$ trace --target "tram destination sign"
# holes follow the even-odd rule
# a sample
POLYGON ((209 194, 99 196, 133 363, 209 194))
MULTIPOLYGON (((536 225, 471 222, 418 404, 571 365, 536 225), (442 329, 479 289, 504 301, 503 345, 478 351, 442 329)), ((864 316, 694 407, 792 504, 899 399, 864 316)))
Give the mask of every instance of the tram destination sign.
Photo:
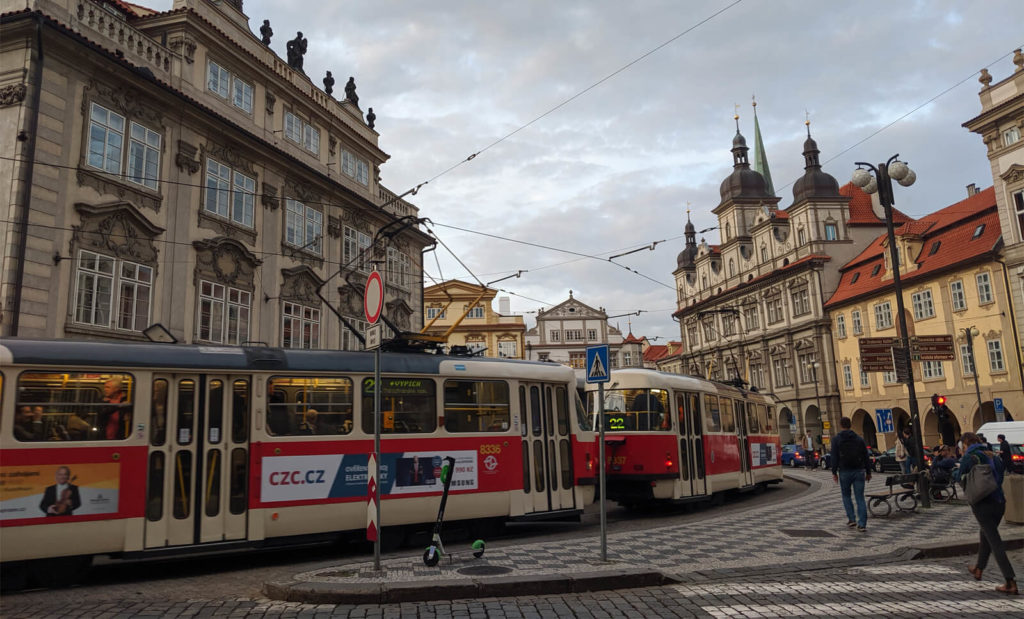
POLYGON ((889 372, 894 371, 893 355, 892 350, 897 343, 897 338, 891 337, 877 337, 873 338, 859 338, 859 352, 862 370, 866 372, 889 372))
POLYGON ((915 361, 951 361, 956 359, 952 335, 923 335, 919 336, 912 336, 910 339, 911 359, 915 361))

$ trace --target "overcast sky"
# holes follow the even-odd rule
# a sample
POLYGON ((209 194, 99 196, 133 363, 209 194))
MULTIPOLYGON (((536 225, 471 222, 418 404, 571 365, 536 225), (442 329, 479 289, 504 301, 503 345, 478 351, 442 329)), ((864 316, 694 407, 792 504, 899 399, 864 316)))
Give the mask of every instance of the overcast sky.
MULTIPOLYGON (((1024 3, 1019 0, 884 2, 684 0, 435 1, 357 0, 314 2, 302 0, 244 0, 253 30, 268 18, 275 32, 271 47, 284 58, 286 42, 300 29, 309 41, 303 68, 318 87, 327 69, 336 76, 336 97, 350 74, 356 78, 361 108, 374 107, 381 146, 392 158, 381 169, 383 184, 398 194, 432 178, 606 78, 604 82, 422 188, 411 200, 434 224, 429 227, 485 284, 524 269, 523 275, 494 285, 511 293, 511 308, 533 326, 535 311, 562 302, 573 289, 576 299, 614 315, 644 310, 631 318, 633 334, 679 340, 673 276, 689 203, 697 230, 714 226, 719 184, 731 171, 734 104, 740 104, 740 128, 753 148, 752 95, 756 94, 760 125, 781 209, 793 204, 791 183, 802 174, 805 110, 826 171, 844 185, 858 160, 881 161, 898 152, 919 175, 916 186, 896 189, 896 207, 916 217, 963 199, 967 183, 991 186, 991 173, 981 138, 960 126, 980 112, 978 71, 985 66, 998 82, 1012 73, 1011 51, 1024 43, 1024 3), (656 242, 657 248, 616 259, 642 276, 608 262, 606 257, 656 242), (552 248, 547 249, 456 230, 449 225, 552 248), (873 137, 869 136, 923 104, 927 104, 873 137), (584 258, 557 249, 599 257, 584 258)), ((429 253, 425 269, 434 279, 474 278, 440 247, 440 270, 429 253)), ((150 0, 155 8, 170 8, 170 0, 150 0)), ((718 244, 718 230, 701 235, 718 244)), ((625 331, 628 317, 611 319, 625 331)))

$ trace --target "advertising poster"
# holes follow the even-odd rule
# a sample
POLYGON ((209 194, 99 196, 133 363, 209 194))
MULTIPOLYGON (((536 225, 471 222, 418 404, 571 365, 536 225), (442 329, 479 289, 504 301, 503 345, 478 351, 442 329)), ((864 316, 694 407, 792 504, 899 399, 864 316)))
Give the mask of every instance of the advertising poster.
MULTIPOLYGON (((264 457, 262 461, 261 501, 265 503, 275 502, 360 497, 366 497, 368 473, 367 468, 368 454, 326 455, 264 457)), ((381 459, 381 476, 378 482, 382 496, 410 494, 441 493, 442 485, 440 478, 443 456, 453 456, 456 461, 451 486, 452 490, 476 489, 478 485, 477 452, 472 450, 444 452, 415 452, 383 453, 381 459)))
POLYGON ((21 465, 0 467, 0 520, 90 515, 116 513, 118 509, 120 463, 92 463, 87 464, 53 465, 21 465))
POLYGON ((775 443, 759 442, 751 442, 752 462, 752 466, 764 466, 777 464, 778 460, 778 455, 775 443))

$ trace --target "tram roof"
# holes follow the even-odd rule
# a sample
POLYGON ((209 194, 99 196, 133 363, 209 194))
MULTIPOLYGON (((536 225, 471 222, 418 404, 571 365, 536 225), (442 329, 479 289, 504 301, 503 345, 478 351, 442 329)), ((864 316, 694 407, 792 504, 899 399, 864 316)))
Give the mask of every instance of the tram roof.
MULTIPOLYGON (((87 366, 126 368, 210 369, 244 371, 260 370, 328 372, 334 370, 358 373, 374 372, 374 353, 367 351, 307 350, 260 347, 245 347, 72 340, 38 340, 15 338, 0 338, 0 364, 37 365, 78 367, 87 366)), ((447 365, 454 369, 465 369, 459 366, 483 368, 480 364, 505 364, 508 368, 517 367, 532 375, 540 368, 572 373, 570 368, 550 363, 481 357, 467 357, 414 353, 382 352, 381 357, 381 372, 439 373, 447 365)), ((520 374, 503 368, 501 372, 520 374)))

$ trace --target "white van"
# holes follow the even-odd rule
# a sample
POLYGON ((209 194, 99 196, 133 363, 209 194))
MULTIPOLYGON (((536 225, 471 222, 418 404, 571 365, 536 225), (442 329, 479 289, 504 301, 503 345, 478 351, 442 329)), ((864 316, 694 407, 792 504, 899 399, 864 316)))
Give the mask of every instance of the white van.
POLYGON ((989 443, 998 451, 998 445, 997 436, 1001 434, 1005 435, 1007 441, 1011 444, 1014 472, 1024 473, 1024 421, 1013 421, 1009 422, 990 422, 983 424, 976 433, 982 434, 989 443))

